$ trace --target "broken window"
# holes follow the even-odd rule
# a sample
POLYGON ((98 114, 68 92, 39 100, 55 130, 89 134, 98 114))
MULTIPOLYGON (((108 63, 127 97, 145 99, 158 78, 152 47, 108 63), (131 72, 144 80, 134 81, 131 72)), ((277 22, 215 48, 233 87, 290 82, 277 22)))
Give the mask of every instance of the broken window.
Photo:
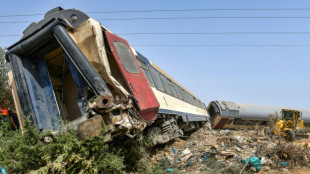
POLYGON ((113 43, 117 53, 120 60, 120 61, 127 72, 132 73, 140 73, 139 69, 130 50, 129 49, 123 42, 115 41, 113 43))

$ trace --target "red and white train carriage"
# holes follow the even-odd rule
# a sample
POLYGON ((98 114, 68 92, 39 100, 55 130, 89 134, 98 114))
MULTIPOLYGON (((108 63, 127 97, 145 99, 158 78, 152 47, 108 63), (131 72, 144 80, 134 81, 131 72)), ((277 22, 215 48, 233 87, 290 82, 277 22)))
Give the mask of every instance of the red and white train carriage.
POLYGON ((23 33, 23 37, 7 49, 6 58, 10 63, 16 86, 13 90, 15 103, 19 106, 20 114, 29 115, 33 124, 37 125, 40 130, 58 130, 69 126, 78 127, 82 135, 87 135, 91 132, 100 132, 100 125, 102 119, 108 127, 107 137, 111 140, 116 137, 127 135, 132 138, 138 135, 153 137, 153 144, 164 143, 170 140, 183 135, 183 131, 190 131, 210 119, 205 104, 197 97, 190 92, 137 51, 129 45, 127 41, 114 34, 98 22, 79 10, 73 9, 64 10, 59 7, 48 11, 42 20, 37 23, 32 23, 23 33), (62 122, 68 122, 63 128, 62 122))

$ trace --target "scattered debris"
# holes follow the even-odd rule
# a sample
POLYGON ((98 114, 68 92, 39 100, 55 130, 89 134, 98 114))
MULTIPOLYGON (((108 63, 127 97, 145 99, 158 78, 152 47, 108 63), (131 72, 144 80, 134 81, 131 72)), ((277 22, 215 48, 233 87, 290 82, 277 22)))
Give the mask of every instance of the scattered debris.
POLYGON ((237 141, 242 144, 243 143, 245 143, 245 140, 240 136, 236 136, 237 141))
POLYGON ((202 163, 206 161, 210 156, 210 154, 205 154, 201 160, 202 163))
POLYGON ((212 126, 210 122, 208 122, 204 125, 207 129, 208 130, 212 130, 212 126))
POLYGON ((285 162, 280 162, 278 163, 282 166, 287 166, 289 165, 285 162))
POLYGON ((46 144, 53 142, 53 141, 52 137, 48 136, 46 136, 43 138, 43 142, 46 144))
POLYGON ((249 159, 250 158, 243 159, 243 163, 245 164, 249 163, 251 166, 255 168, 255 171, 257 171, 261 170, 262 166, 260 159, 257 157, 252 157, 249 159))
POLYGON ((256 168, 252 166, 252 167, 249 168, 254 172, 258 171, 257 170, 256 168))
POLYGON ((177 152, 175 148, 173 146, 172 150, 175 155, 177 152))
POLYGON ((262 157, 261 160, 260 160, 262 165, 264 165, 268 163, 268 159, 267 161, 266 157, 262 157))
POLYGON ((6 170, 2 167, 0 165, 1 172, 2 174, 6 174, 6 170))
POLYGON ((226 129, 227 130, 220 130, 220 134, 223 135, 231 135, 232 134, 230 130, 226 129))
POLYGON ((167 171, 167 172, 172 173, 173 173, 173 169, 172 168, 168 168, 167 171))
POLYGON ((168 149, 163 149, 163 154, 160 150, 154 155, 159 157, 153 159, 160 159, 165 154, 166 158, 172 163, 177 166, 177 168, 182 173, 242 173, 252 173, 250 172, 269 173, 282 171, 298 167, 310 167, 310 158, 307 157, 309 150, 308 144, 301 140, 297 140, 294 142, 288 142, 282 137, 270 137, 267 131, 264 135, 262 128, 257 128, 260 130, 210 130, 205 125, 204 127, 189 135, 187 139, 179 139, 175 142, 169 145, 168 149))
POLYGON ((191 157, 192 157, 193 154, 191 152, 187 147, 183 152, 182 150, 182 153, 180 157, 180 160, 184 162, 188 162, 186 161, 191 157))

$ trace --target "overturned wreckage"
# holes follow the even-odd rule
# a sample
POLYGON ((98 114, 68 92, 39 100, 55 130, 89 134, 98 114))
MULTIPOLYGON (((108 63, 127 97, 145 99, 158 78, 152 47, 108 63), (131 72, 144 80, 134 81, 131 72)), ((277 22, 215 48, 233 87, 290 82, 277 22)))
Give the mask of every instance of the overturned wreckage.
POLYGON ((127 41, 114 34, 98 22, 79 10, 73 9, 64 10, 58 7, 46 13, 43 20, 37 23, 32 23, 24 30, 22 38, 16 43, 9 47, 6 56, 11 66, 13 76, 12 80, 15 84, 13 88, 14 100, 21 115, 30 116, 31 121, 42 131, 49 130, 58 131, 62 126, 62 122, 67 122, 69 126, 77 127, 84 138, 97 134, 100 129, 102 120, 108 127, 107 136, 109 140, 124 135, 133 138, 138 134, 144 136, 152 137, 153 144, 164 143, 183 135, 183 131, 189 131, 198 127, 204 122, 209 121, 209 115, 203 102, 129 45, 127 41))
MULTIPOLYGON (((278 107, 247 104, 242 104, 229 101, 220 101, 216 100, 211 102, 208 106, 208 111, 210 115, 212 122, 212 128, 217 129, 228 129, 241 128, 252 127, 255 125, 268 125, 270 121, 274 120, 274 117, 278 117, 282 120, 283 110, 297 110, 293 108, 278 107)), ((300 111, 302 117, 298 118, 304 120, 306 127, 309 132, 310 124, 310 110, 308 109, 296 109, 300 111)))

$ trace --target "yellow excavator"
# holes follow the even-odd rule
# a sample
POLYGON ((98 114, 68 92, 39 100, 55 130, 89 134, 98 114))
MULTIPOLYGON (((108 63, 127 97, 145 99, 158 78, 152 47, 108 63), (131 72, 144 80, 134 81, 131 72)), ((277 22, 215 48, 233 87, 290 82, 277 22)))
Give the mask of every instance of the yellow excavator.
POLYGON ((280 118, 277 116, 278 114, 276 113, 276 117, 274 134, 277 135, 281 135, 285 137, 288 141, 292 142, 297 138, 308 138, 307 131, 305 127, 304 122, 302 119, 302 112, 298 110, 282 109, 281 112, 282 118, 280 118))

